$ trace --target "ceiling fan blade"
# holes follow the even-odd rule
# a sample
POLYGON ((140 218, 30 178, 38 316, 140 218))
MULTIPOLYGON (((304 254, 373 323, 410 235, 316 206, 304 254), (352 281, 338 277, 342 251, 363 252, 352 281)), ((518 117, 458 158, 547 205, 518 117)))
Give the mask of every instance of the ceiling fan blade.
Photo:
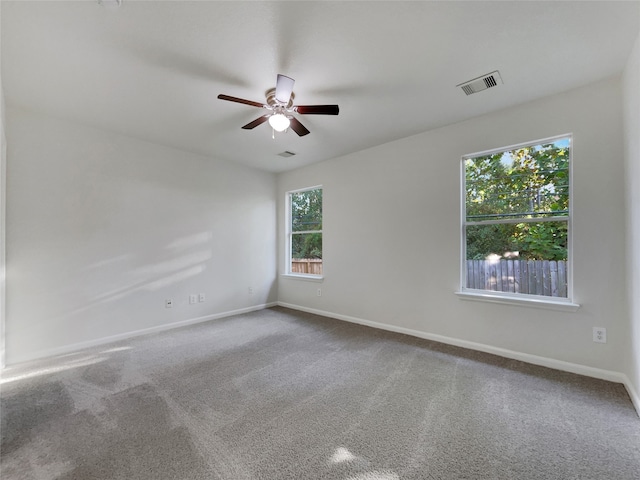
POLYGON ((276 92, 276 100, 281 103, 286 104, 288 103, 291 97, 295 80, 291 78, 284 75, 279 74, 277 75, 276 92))
POLYGON ((221 94, 216 98, 220 99, 234 102, 244 104, 261 108, 264 107, 264 104, 257 102, 252 101, 222 94, 221 94))
POLYGON ((243 126, 242 129, 252 129, 262 124, 262 123, 266 122, 271 115, 269 114, 263 116, 243 126))
POLYGON ((308 135, 311 132, 299 122, 295 117, 291 117, 290 120, 290 128, 296 133, 300 136, 308 135))
POLYGON ((295 111, 300 114, 310 114, 333 115, 338 115, 339 111, 339 105, 310 105, 304 106, 300 105, 295 107, 295 111))

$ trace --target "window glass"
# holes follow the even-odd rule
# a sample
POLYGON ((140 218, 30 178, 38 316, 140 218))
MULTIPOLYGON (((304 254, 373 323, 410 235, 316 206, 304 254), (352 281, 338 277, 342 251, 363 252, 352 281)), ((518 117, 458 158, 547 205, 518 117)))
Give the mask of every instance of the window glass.
POLYGON ((561 137, 513 148, 463 158, 464 166, 463 270, 462 289, 486 290, 527 295, 538 295, 565 298, 569 297, 569 255, 570 187, 569 176, 571 137, 561 137))
POLYGON ((288 256, 289 260, 288 273, 307 275, 323 275, 322 254, 322 187, 313 188, 289 193, 288 203, 289 209, 288 256))

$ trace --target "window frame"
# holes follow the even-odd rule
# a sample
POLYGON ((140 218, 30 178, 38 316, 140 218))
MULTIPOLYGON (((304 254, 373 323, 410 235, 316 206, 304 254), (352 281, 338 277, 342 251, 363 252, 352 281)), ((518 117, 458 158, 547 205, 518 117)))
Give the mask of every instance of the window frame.
POLYGON ((285 276, 307 280, 316 281, 322 281, 324 277, 324 241, 323 228, 319 230, 293 232, 292 225, 292 207, 291 200, 293 194, 315 190, 322 190, 322 228, 324 225, 324 190, 323 185, 317 185, 313 186, 287 191, 285 195, 285 209, 286 207, 285 218, 285 276), (316 274, 292 272, 291 268, 292 260, 292 242, 294 234, 308 234, 311 233, 321 233, 323 244, 323 255, 322 274, 316 274))
POLYGON ((573 246, 573 162, 574 140, 572 133, 568 133, 493 149, 462 155, 460 162, 460 287, 456 293, 462 300, 474 300, 515 305, 529 306, 567 311, 576 311, 580 304, 574 303, 573 246), (568 196, 569 202, 567 215, 553 215, 530 218, 519 217, 480 221, 467 221, 466 208, 466 171, 465 164, 466 160, 515 150, 522 148, 552 143, 563 139, 569 139, 569 145, 568 196), (467 288, 467 271, 466 267, 467 241, 466 230, 468 226, 525 223, 544 223, 561 221, 567 223, 567 297, 555 297, 531 294, 495 291, 491 290, 467 288))

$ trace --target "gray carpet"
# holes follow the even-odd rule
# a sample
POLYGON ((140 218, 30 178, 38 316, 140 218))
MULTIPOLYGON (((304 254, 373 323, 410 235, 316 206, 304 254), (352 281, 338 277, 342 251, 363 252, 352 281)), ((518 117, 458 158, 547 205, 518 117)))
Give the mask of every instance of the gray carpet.
POLYGON ((1 470, 3 480, 24 479, 189 479, 329 479, 352 480, 440 479, 640 479, 640 421, 623 386, 441 344, 281 308, 276 308, 143 337, 4 371, 1 398, 2 437, 1 470))

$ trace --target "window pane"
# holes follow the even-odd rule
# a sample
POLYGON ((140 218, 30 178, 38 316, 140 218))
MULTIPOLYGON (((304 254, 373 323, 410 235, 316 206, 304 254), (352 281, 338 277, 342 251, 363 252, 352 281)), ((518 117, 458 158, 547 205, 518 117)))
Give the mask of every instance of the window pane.
POLYGON ((477 221, 519 217, 528 218, 551 216, 568 216, 569 204, 569 154, 570 146, 569 137, 552 143, 530 146, 465 160, 465 200, 467 221, 477 221))
POLYGON ((303 231, 322 230, 322 189, 316 189, 291 194, 291 212, 292 232, 303 231))
POLYGON ((292 234, 291 257, 294 258, 311 258, 322 259, 322 233, 304 233, 302 234, 292 234))
POLYGON ((291 262, 291 273, 296 273, 318 275, 322 275, 322 233, 302 233, 292 235, 291 262))
POLYGON ((482 225, 466 226, 466 288, 560 297, 567 297, 568 266, 567 261, 567 235, 568 223, 564 221, 552 222, 482 225))

